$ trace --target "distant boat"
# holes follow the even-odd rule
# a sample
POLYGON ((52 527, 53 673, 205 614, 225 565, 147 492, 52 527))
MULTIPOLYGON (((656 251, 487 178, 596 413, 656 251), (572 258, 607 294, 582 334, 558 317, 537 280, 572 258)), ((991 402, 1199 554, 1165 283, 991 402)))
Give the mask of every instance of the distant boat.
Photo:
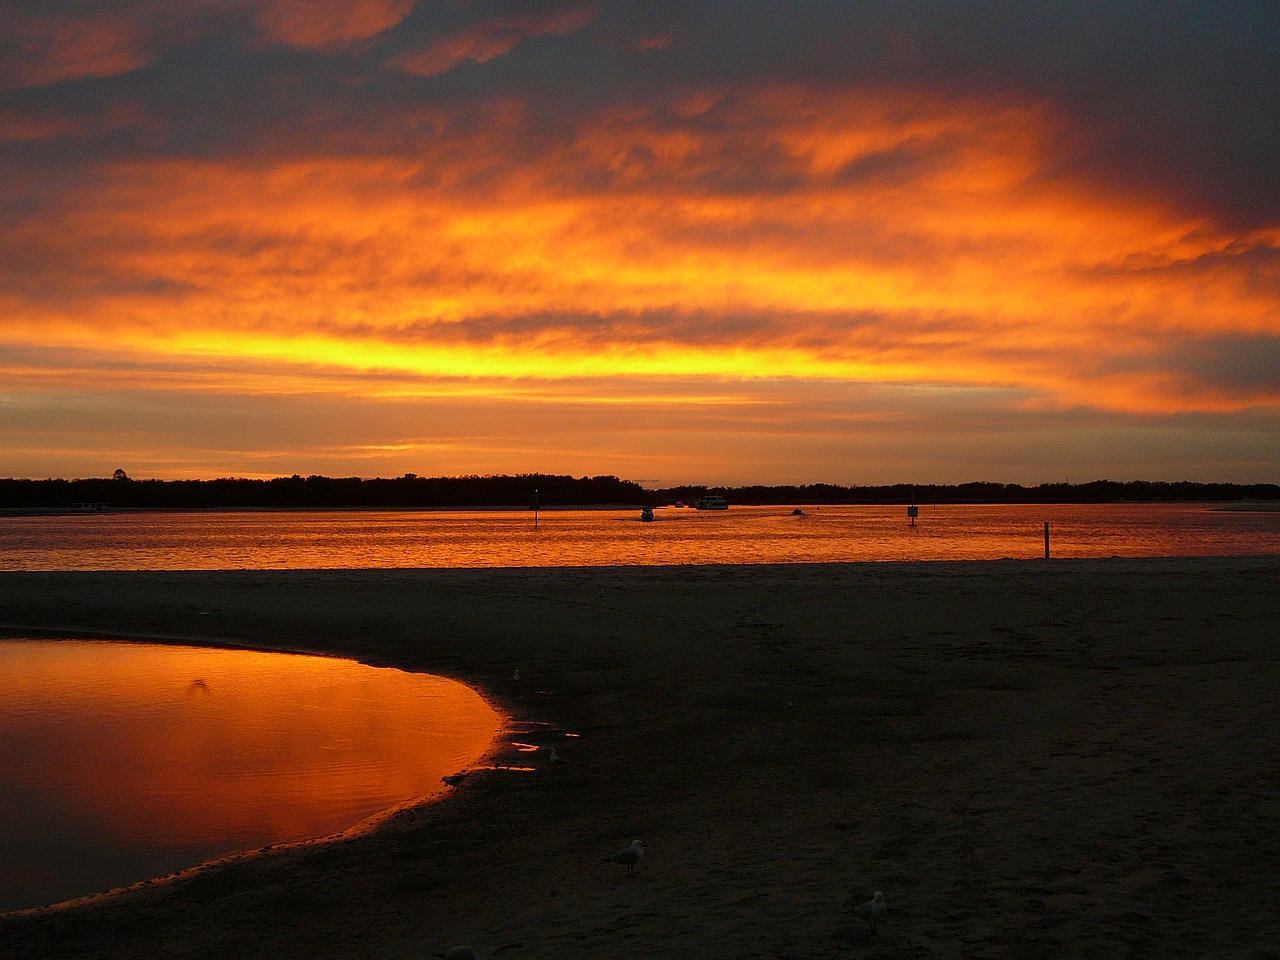
POLYGON ((652 522, 654 519, 654 513, 652 507, 646 506, 641 510, 640 520, 644 522, 652 522))
POLYGON ((695 500, 693 506, 699 510, 727 510, 729 506, 728 502, 724 497, 716 495, 708 495, 695 500))
POLYGON ((685 508, 683 501, 677 500, 673 505, 674 507, 679 508, 685 508))

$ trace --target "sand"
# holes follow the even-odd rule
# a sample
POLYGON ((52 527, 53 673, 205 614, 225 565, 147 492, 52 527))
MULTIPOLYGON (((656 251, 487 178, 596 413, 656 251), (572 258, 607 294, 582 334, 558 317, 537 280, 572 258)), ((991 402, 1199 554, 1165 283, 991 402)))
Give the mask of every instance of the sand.
POLYGON ((522 761, 511 741, 554 746, 569 762, 528 773, 477 773, 440 800, 397 813, 370 832, 337 842, 258 853, 76 907, 3 918, 0 957, 125 957, 419 958, 465 942, 486 958, 1280 957, 1280 558, 1241 558, 529 570, 0 574, 0 623, 8 632, 182 639, 334 653, 457 677, 479 688, 513 720, 491 760, 522 761), (890 907, 875 934, 848 909, 879 890, 890 907), (600 859, 638 838, 648 845, 634 875, 600 859))

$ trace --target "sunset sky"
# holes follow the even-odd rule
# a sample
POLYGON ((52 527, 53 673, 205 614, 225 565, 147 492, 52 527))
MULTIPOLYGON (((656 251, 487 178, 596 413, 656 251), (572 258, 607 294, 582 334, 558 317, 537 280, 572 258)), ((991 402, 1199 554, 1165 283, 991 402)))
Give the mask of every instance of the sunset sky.
POLYGON ((5 0, 0 26, 0 476, 267 477, 294 473, 360 476, 526 473, 613 474, 650 484, 1150 480, 1280 482, 1280 4, 1265 2, 680 2, 418 0, 5 0))

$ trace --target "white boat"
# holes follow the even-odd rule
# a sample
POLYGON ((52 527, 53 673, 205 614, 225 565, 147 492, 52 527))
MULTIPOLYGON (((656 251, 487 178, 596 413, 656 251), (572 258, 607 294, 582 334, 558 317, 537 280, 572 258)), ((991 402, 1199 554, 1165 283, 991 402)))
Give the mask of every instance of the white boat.
POLYGON ((707 495, 695 500, 693 506, 699 510, 727 510, 729 505, 727 501, 724 497, 716 495, 707 495))
POLYGON ((644 506, 641 511, 640 520, 643 522, 652 522, 654 519, 654 513, 652 507, 644 506))

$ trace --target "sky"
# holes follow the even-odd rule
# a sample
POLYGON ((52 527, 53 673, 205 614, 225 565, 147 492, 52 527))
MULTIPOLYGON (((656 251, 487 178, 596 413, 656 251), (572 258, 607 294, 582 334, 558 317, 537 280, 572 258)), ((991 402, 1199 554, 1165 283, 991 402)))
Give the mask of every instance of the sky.
POLYGON ((169 478, 514 474, 616 475, 650 485, 1121 480, 1280 482, 1280 4, 1260 2, 1074 2, 566 0, 6 0, 0 7, 0 476, 169 478))

